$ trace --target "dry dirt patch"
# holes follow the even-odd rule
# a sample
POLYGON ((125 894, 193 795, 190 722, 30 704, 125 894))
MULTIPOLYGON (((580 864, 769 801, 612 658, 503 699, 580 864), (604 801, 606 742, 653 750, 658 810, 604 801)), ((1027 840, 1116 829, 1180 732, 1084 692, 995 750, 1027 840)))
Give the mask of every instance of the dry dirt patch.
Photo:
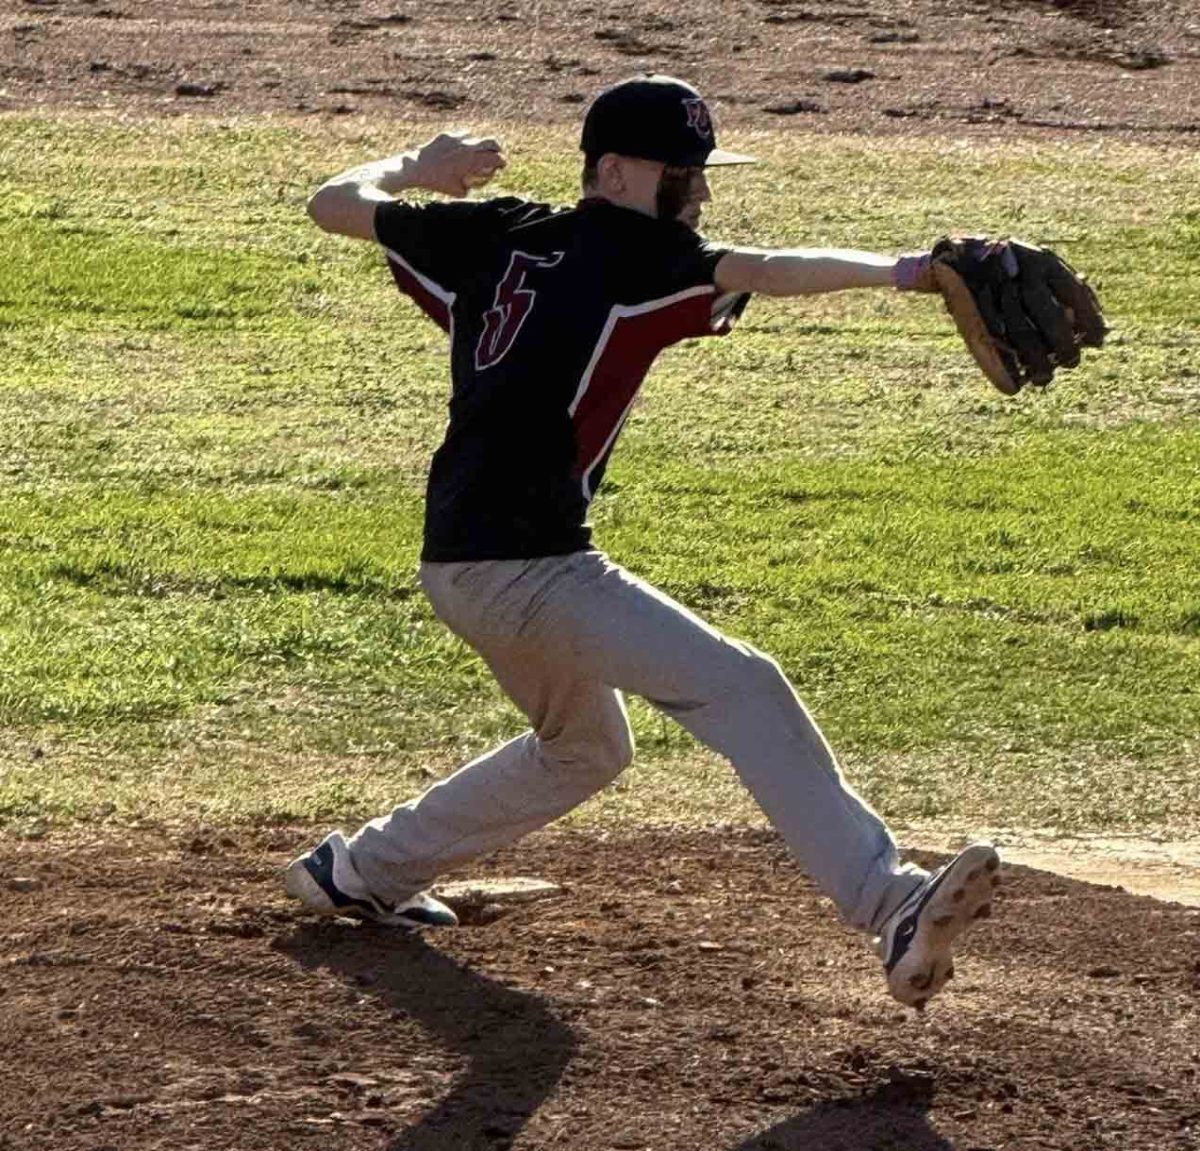
POLYGON ((565 886, 563 898, 517 906, 483 924, 421 938, 303 917, 281 896, 279 869, 312 829, 171 838, 141 832, 87 846, 13 843, 0 848, 2 1007, 11 1061, 0 1109, 0 1147, 28 1149, 271 1148, 709 1148, 750 1149, 1195 1148, 1200 1128, 1200 911, 1014 867, 994 918, 979 925, 962 953, 957 982, 921 1019, 886 999, 876 959, 836 919, 769 832, 543 833, 470 869, 472 874, 532 874, 565 886))
POLYGON ((1185 0, 747 0, 693 3, 684 10, 670 0, 547 4, 537 0, 257 0, 252 5, 208 0, 0 0, 0 108, 21 109, 66 106, 171 114, 253 112, 442 119, 478 124, 497 121, 575 122, 585 101, 603 84, 639 71, 663 71, 691 78, 711 97, 723 122, 748 128, 800 124, 807 131, 984 133, 1086 131, 1187 138, 1200 130, 1200 14, 1185 0))

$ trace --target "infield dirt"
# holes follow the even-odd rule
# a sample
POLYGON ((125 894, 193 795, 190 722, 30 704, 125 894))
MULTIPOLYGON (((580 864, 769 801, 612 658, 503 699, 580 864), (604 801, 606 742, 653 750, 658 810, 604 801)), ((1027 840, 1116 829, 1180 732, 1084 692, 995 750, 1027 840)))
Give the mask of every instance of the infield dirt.
POLYGON ((0 1147, 85 1151, 103 1148, 378 1149, 520 1148, 948 1151, 952 1148, 1196 1148, 1200 1133, 1200 911, 1014 867, 997 896, 996 916, 975 928, 959 960, 955 984, 920 1017, 885 996, 879 963, 818 896, 769 832, 725 830, 611 834, 545 832, 470 869, 473 874, 536 874, 563 885, 563 896, 424 937, 302 916, 280 893, 279 869, 313 830, 292 828, 259 833, 113 836, 66 851, 43 843, 11 844, 0 853, 3 874, 26 882, 0 886, 8 1086, 0 1102, 0 1147))
MULTIPOLYGON (((258 831, 124 832, 0 843, 0 1009, 8 1063, 0 1113, 3 1151, 498 1148, 976 1151, 1200 1148, 1200 910, 1014 867, 992 918, 967 938, 954 986, 920 1018, 887 999, 877 962, 814 891, 770 834, 756 831, 546 832, 475 866, 469 874, 533 874, 565 885, 565 894, 425 939, 305 918, 281 896, 280 867, 327 829, 283 828, 258 831)), ((727 5, 378 2, 135 3, 130 0, 6 0, 0 6, 0 108, 18 112, 92 109, 132 115, 252 114, 568 124, 598 86, 642 69, 685 75, 709 94, 722 123, 748 130, 794 125, 808 132, 1120 135, 1192 148, 1200 131, 1200 19, 1192 4, 1125 0, 894 1, 752 0, 727 5)))

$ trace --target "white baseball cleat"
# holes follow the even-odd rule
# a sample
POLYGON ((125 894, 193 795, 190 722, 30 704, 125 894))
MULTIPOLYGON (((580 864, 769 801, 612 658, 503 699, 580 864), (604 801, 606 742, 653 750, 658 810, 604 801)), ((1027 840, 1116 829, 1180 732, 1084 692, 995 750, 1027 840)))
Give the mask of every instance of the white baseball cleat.
POLYGON ((387 904, 371 893, 354 867, 345 838, 340 831, 334 831, 313 850, 292 861, 285 872, 285 887, 288 894, 299 900, 311 911, 322 916, 347 916, 382 925, 409 929, 428 926, 455 926, 459 921, 452 909, 423 891, 396 905, 387 904))
POLYGON ((883 961, 890 994, 902 1003, 923 1011, 928 999, 937 994, 954 975, 952 947, 958 936, 976 920, 990 917, 993 892, 1000 883, 1000 857, 995 847, 986 842, 969 846, 920 885, 885 921, 875 947, 883 961))

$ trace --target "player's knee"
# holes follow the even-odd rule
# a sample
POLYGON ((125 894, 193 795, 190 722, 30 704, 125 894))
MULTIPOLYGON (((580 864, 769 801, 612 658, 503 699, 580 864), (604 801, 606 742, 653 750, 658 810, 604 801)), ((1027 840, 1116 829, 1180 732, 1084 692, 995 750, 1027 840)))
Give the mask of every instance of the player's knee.
POLYGON ((595 778, 608 782, 617 777, 632 761, 634 754, 634 744, 633 735, 624 711, 619 709, 606 716, 605 721, 594 730, 588 744, 585 755, 588 770, 595 778))
POLYGON ((604 755, 608 772, 615 777, 632 763, 635 753, 635 744, 632 730, 623 710, 619 717, 614 717, 608 728, 605 740, 605 748, 604 755))
POLYGON ((752 656, 748 663, 745 678, 744 699, 748 708, 763 722, 777 724, 780 731, 786 731, 790 738, 809 748, 812 754, 803 756, 803 763, 813 763, 831 759, 824 749, 824 740, 814 720, 776 659, 750 648, 752 656))
POLYGON ((615 707, 599 716, 593 715, 584 729, 578 729, 543 742, 543 750, 564 768, 575 774, 587 777, 593 784, 602 785, 617 777, 632 761, 635 749, 633 735, 623 708, 615 707))

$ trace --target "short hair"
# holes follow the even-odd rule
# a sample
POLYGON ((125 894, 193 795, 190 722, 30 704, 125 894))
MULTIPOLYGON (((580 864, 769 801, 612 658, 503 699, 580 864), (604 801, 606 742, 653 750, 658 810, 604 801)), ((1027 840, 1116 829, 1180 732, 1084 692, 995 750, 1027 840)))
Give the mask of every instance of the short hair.
POLYGON ((585 191, 595 187, 598 182, 598 165, 601 158, 599 154, 585 154, 581 183, 585 191))

